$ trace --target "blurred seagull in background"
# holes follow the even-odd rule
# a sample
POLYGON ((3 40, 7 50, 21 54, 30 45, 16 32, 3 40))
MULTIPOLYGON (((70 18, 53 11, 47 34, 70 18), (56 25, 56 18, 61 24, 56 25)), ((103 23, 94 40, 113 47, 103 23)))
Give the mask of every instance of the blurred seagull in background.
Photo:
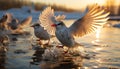
POLYGON ((28 16, 27 18, 22 21, 17 20, 16 18, 12 19, 11 23, 8 24, 9 28, 12 32, 12 33, 16 34, 20 33, 19 34, 24 32, 24 30, 23 29, 28 26, 29 26, 32 21, 32 16, 28 16))
POLYGON ((13 17, 11 13, 8 13, 4 14, 0 20, 0 28, 3 29, 8 30, 8 24, 12 21, 13 17))
POLYGON ((12 19, 11 23, 8 24, 10 29, 12 30, 16 30, 18 27, 19 21, 18 20, 14 18, 15 19, 12 19))
POLYGON ((4 16, 4 14, 0 20, 0 29, 5 29, 5 23, 7 20, 7 16, 4 16))
POLYGON ((6 13, 5 16, 7 17, 7 21, 5 22, 10 23, 11 22, 13 18, 13 14, 10 13, 6 13))
POLYGON ((39 23, 35 23, 32 25, 30 26, 34 28, 34 34, 38 39, 39 37, 39 44, 41 45, 44 44, 40 41, 43 40, 48 40, 47 46, 48 44, 49 46, 50 36, 46 30, 41 26, 40 25, 39 23))
POLYGON ((10 32, 12 31, 8 30, 8 25, 6 24, 9 24, 12 20, 13 16, 11 15, 13 14, 7 13, 5 14, 4 14, 0 20, 0 44, 4 45, 9 42, 9 38, 8 35, 12 33, 10 32))
POLYGON ((40 16, 39 19, 41 23, 39 24, 46 29, 48 33, 52 35, 55 34, 57 38, 62 44, 63 45, 69 47, 77 46, 75 45, 78 43, 76 43, 74 38, 77 37, 81 37, 87 34, 94 32, 99 28, 100 28, 106 23, 109 18, 109 16, 108 18, 109 12, 105 12, 105 9, 104 8, 99 6, 96 4, 90 9, 88 9, 88 12, 81 18, 80 18, 73 23, 70 27, 66 27, 62 20, 60 20, 65 18, 63 17, 59 18, 61 19, 55 19, 57 18, 54 14, 54 10, 50 8, 52 7, 48 7, 44 10, 43 11, 40 16))
POLYGON ((0 46, 1 44, 4 45, 8 43, 9 43, 9 38, 6 31, 4 31, 0 29, 0 46))

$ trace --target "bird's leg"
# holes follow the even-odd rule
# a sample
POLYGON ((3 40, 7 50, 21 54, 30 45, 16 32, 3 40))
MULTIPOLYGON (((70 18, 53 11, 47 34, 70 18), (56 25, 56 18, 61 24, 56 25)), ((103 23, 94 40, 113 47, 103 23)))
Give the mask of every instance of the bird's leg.
POLYGON ((49 45, 50 41, 50 38, 47 43, 43 44, 45 45, 49 45))
POLYGON ((40 41, 40 39, 35 40, 38 41, 40 41))
POLYGON ((39 38, 39 44, 42 45, 44 44, 42 42, 39 38))
POLYGON ((3 44, 3 40, 1 38, 0 43, 3 44))
POLYGON ((64 48, 64 46, 55 46, 58 48, 64 48))
POLYGON ((64 48, 64 45, 58 45, 55 47, 60 48, 64 48))
POLYGON ((64 54, 68 53, 69 52, 69 48, 67 46, 66 50, 64 46, 64 54))

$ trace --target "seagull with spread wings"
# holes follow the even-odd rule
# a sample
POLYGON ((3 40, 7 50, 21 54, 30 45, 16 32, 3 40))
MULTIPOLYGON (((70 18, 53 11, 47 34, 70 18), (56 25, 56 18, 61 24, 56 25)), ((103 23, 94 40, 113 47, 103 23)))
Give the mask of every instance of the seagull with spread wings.
POLYGON ((32 16, 28 16, 27 18, 22 21, 17 20, 16 18, 12 19, 11 23, 8 24, 9 30, 11 30, 14 34, 23 33, 24 32, 23 29, 28 26, 29 26, 32 21, 32 16))
POLYGON ((63 19, 66 17, 59 17, 59 19, 57 19, 57 18, 54 14, 54 10, 50 7, 48 7, 44 10, 43 11, 40 16, 39 19, 41 22, 41 24, 40 25, 44 27, 47 31, 47 32, 51 34, 55 34, 57 38, 64 46, 71 47, 75 46, 76 44, 74 37, 81 37, 87 34, 94 32, 99 28, 100 28, 106 23, 109 18, 109 16, 108 18, 109 12, 105 12, 105 9, 104 8, 99 6, 96 4, 90 9, 88 9, 87 13, 81 18, 80 18, 73 23, 70 27, 66 27, 62 20, 63 19))

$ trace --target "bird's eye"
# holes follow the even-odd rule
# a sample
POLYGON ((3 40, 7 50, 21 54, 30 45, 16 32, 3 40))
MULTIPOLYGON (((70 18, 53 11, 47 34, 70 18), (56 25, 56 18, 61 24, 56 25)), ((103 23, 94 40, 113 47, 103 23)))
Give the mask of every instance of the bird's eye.
POLYGON ((36 24, 36 26, 39 26, 39 24, 36 24))
POLYGON ((61 23, 60 23, 56 25, 61 25, 61 23))

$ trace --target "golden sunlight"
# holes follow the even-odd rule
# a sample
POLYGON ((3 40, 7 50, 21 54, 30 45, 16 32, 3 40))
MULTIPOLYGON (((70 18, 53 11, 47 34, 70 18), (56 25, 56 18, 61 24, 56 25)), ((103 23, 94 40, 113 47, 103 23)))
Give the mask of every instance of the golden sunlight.
POLYGON ((88 3, 92 4, 96 3, 100 5, 105 5, 106 1, 107 0, 90 0, 90 2, 88 3))
POLYGON ((100 47, 98 47, 94 50, 99 51, 103 49, 100 47))
POLYGON ((96 39, 97 40, 92 41, 93 44, 99 45, 100 39, 99 40, 100 36, 101 28, 97 30, 95 35, 96 39))
POLYGON ((101 28, 100 30, 99 28, 96 32, 96 38, 99 39, 100 37, 101 28))
POLYGON ((31 2, 38 3, 44 3, 53 5, 53 4, 61 6, 65 6, 65 7, 74 9, 78 10, 82 9, 80 10, 85 10, 85 8, 89 5, 97 3, 97 4, 102 6, 113 5, 118 5, 116 6, 120 5, 120 0, 74 0, 76 1, 72 0, 30 0, 31 2))

